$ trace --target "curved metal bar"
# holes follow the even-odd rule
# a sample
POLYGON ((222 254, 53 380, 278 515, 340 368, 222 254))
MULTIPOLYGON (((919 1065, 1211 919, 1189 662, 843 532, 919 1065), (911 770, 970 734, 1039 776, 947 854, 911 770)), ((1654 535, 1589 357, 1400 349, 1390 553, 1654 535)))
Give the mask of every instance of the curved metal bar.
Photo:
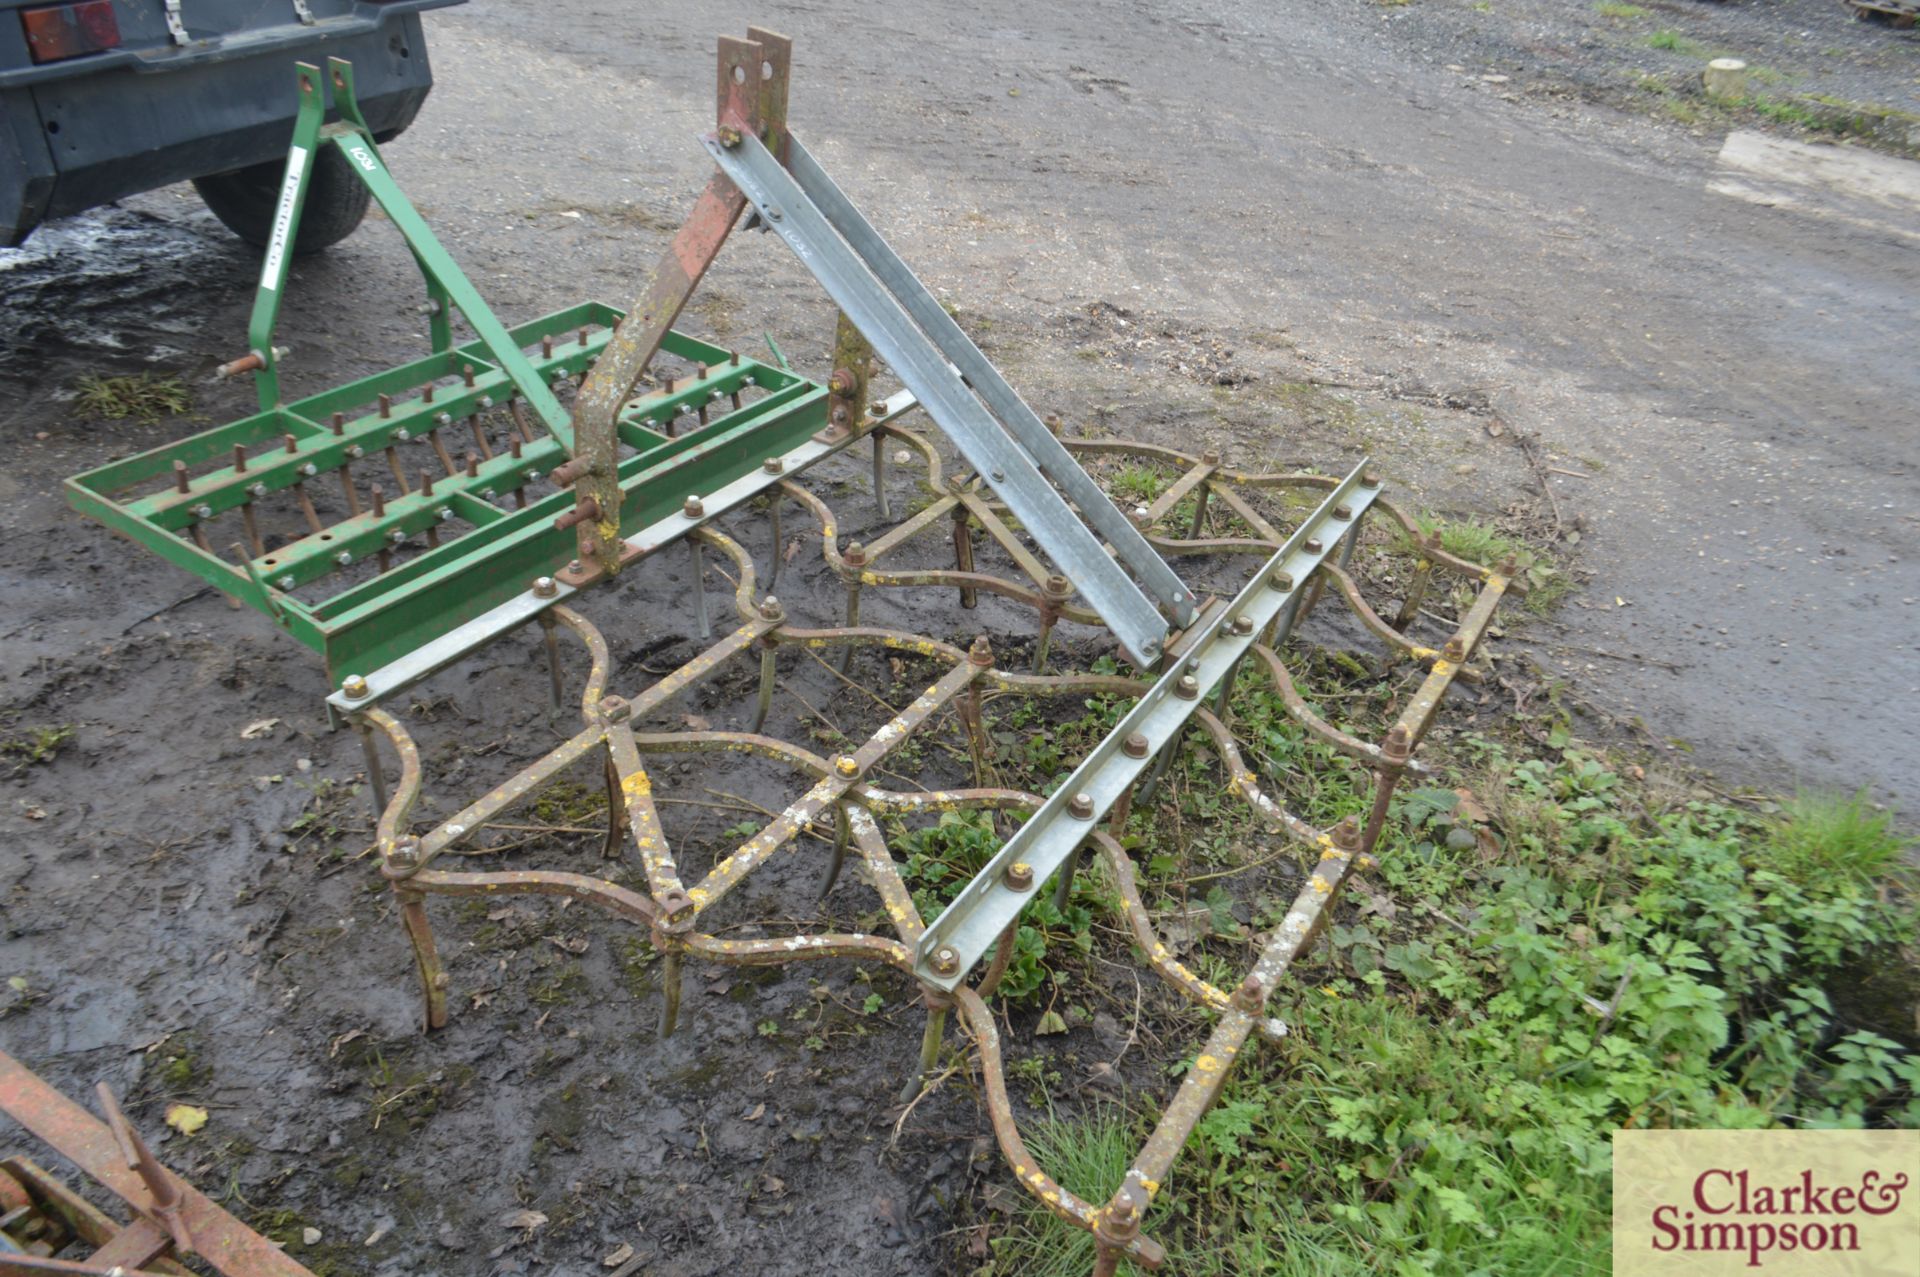
POLYGON ((1328 835, 1290 812, 1261 789, 1258 776, 1247 767, 1231 732, 1222 721, 1209 710, 1202 707, 1194 712, 1194 719, 1212 736, 1221 762, 1228 772, 1231 783, 1245 800, 1274 826, 1304 845, 1318 849, 1329 846, 1328 835))
MULTIPOLYGON (((1343 732, 1316 714, 1299 693, 1290 673, 1278 653, 1263 644, 1256 644, 1251 651, 1263 662, 1290 716, 1323 742, 1371 766, 1382 766, 1388 763, 1380 747, 1343 732)), ((1432 775, 1432 769, 1415 760, 1404 764, 1407 771, 1423 777, 1432 775)))
POLYGON ((503 870, 475 873, 423 869, 408 881, 412 889, 437 894, 464 896, 488 896, 506 893, 543 894, 581 899, 642 925, 652 926, 658 912, 650 898, 595 876, 559 871, 535 870, 503 870))
MULTIPOLYGON (((998 1032, 991 1012, 980 995, 963 985, 951 993, 980 1054, 988 1101, 987 1110, 1003 1155, 1025 1189, 1041 1201, 1049 1211, 1070 1224, 1092 1232, 1099 1220, 1100 1210, 1071 1192, 1043 1171, 1027 1149, 1015 1123, 1006 1083, 998 1032)), ((1165 1250, 1151 1239, 1141 1235, 1127 1248, 1129 1255, 1150 1268, 1158 1268, 1165 1260, 1165 1250)))
POLYGON ((394 748, 401 764, 401 776, 386 806, 380 814, 376 828, 376 844, 384 858, 390 858, 393 849, 410 824, 412 810, 421 789, 423 776, 418 749, 400 722, 384 709, 372 707, 360 713, 365 721, 379 728, 394 748))
POLYGON ((734 598, 735 607, 742 620, 750 624, 761 619, 755 603, 757 577, 751 556, 744 546, 709 523, 690 529, 690 538, 713 546, 731 559, 738 571, 735 583, 734 598))
MULTIPOLYGON (((1132 860, 1116 839, 1104 831, 1096 831, 1092 837, 1109 867, 1120 895, 1124 915, 1132 930, 1135 941, 1156 973, 1190 1000, 1211 1010, 1225 1012, 1231 1008, 1230 995, 1205 980, 1179 960, 1160 938, 1140 894, 1132 860)), ((1288 1027, 1278 1018, 1265 1018, 1258 1022, 1258 1030, 1265 1039, 1276 1042, 1288 1036, 1288 1027)))
POLYGON ((609 650, 604 635, 583 616, 564 604, 557 604, 549 609, 549 614, 578 638, 588 650, 591 663, 582 697, 582 714, 589 719, 594 717, 600 700, 603 696, 611 665, 609 650))
POLYGON ((791 765, 796 769, 817 777, 826 775, 831 768, 826 759, 801 747, 779 739, 753 733, 725 731, 689 731, 658 733, 633 732, 635 747, 643 754, 738 752, 758 755, 791 765))

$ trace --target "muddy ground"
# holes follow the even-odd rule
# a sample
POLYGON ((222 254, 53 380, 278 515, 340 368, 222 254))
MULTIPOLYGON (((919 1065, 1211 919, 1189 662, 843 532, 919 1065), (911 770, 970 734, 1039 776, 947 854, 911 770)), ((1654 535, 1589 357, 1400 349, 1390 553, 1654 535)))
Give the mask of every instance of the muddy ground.
MULTIPOLYGON (((1897 226, 1733 199, 1712 189, 1721 138, 1576 94, 1518 91, 1527 75, 1577 82, 1592 16, 1563 6, 1369 3, 1034 6, 686 5, 627 11, 569 0, 537 6, 472 5, 428 18, 438 87, 414 129, 386 150, 396 175, 502 316, 517 321, 589 297, 621 305, 704 179, 713 33, 764 21, 797 37, 794 126, 1034 402, 1080 429, 1223 447, 1242 465, 1343 467, 1369 451, 1414 503, 1527 532, 1586 579, 1557 617, 1509 633, 1501 653, 1564 680, 1588 730, 1694 756, 1732 785, 1865 784, 1911 802, 1916 552, 1912 242, 1897 226)), ((842 968, 690 982, 686 1031, 663 1044, 638 932, 545 905, 437 910, 457 992, 453 1027, 424 1042, 406 945, 366 862, 358 746, 325 730, 319 664, 271 628, 64 510, 61 478, 182 431, 79 419, 67 399, 80 372, 177 371, 209 425, 242 414, 251 391, 204 380, 241 347, 255 261, 181 188, 46 229, 19 254, 0 255, 8 468, 0 477, 0 736, 71 724, 60 751, 4 778, 5 912, 0 1040, 72 1094, 110 1080, 150 1131, 171 1099, 206 1105, 209 1130, 162 1153, 280 1235, 322 1230, 302 1260, 341 1272, 588 1273, 626 1244, 648 1273, 961 1270, 983 1184, 1005 1183, 978 1107, 957 1083, 920 1106, 894 1146, 897 1090, 919 1033, 903 983, 842 968), (533 1230, 500 1224, 520 1209, 548 1216, 533 1230)), ((284 317, 295 394, 372 371, 421 346, 404 250, 378 223, 298 270, 284 317)), ((422 689, 409 713, 445 804, 549 748, 543 665, 524 637, 422 689)), ((823 372, 832 311, 777 242, 748 234, 733 242, 683 326, 747 348, 771 331, 798 365, 823 372)), ((1912 38, 1795 3, 1653 6, 1663 23, 1732 22, 1854 51, 1836 95, 1911 109, 1912 38)), ((629 690, 694 649, 677 554, 595 604, 629 690)), ((1026 615, 905 597, 868 613, 950 637, 1031 632, 1026 615)), ((670 793, 779 805, 785 780, 755 770, 670 773, 670 793)), ((749 893, 768 916, 810 917, 817 863, 794 859, 749 893)), ((853 735, 871 705, 811 665, 791 687, 853 735)), ((1076 1064, 1113 1057, 1130 1005, 1066 1037, 1076 1064)), ((739 815, 689 806, 668 824, 701 855, 739 815)), ((832 615, 838 588, 803 569, 780 592, 793 610, 832 615)), ((745 714, 748 688, 684 710, 726 724, 745 714)), ((774 724, 800 740, 820 725, 793 697, 774 724)), ((849 884, 830 903, 844 921, 869 906, 849 884)), ((855 484, 834 499, 853 517, 871 513, 855 484)), ((898 675, 876 663, 864 677, 884 697, 898 675)), ((553 856, 592 862, 590 836, 553 856)))

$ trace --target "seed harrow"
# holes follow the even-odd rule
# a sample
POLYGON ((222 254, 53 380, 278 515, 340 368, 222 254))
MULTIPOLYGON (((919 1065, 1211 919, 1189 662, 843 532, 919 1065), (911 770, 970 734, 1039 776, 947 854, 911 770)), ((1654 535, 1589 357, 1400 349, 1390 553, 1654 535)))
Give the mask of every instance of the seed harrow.
POLYGON ((911 976, 929 1012, 910 1100, 932 1075, 953 1011, 972 1045, 999 1148, 1027 1190, 1096 1240, 1096 1273, 1165 1260, 1141 1221, 1248 1040, 1287 1035, 1268 1003, 1322 926, 1345 880, 1369 862, 1398 786, 1450 687, 1479 677, 1470 663, 1504 595, 1525 589, 1511 562, 1489 567, 1452 557, 1384 496, 1381 477, 1364 461, 1343 476, 1255 472, 1151 443, 1073 438, 1029 409, 786 127, 790 42, 757 28, 720 44, 713 179, 629 310, 586 304, 510 330, 497 323, 399 192, 353 106, 350 67, 305 68, 281 227, 265 263, 248 354, 230 366, 257 379, 260 414, 71 480, 73 503, 265 612, 327 659, 331 712, 361 734, 376 791, 378 851, 418 966, 429 1030, 448 1022, 452 977, 435 944, 430 898, 528 893, 577 898, 644 928, 661 956, 662 1033, 675 1031, 687 959, 747 966, 850 958, 911 976), (991 996, 1009 968, 1023 910, 1046 891, 1064 905, 1077 872, 1103 873, 1136 950, 1170 987, 1217 1019, 1120 1188, 1105 1202, 1082 1201, 1037 1166, 1017 1128, 991 996), (311 152, 341 146, 411 246, 425 278, 433 354, 341 389, 283 404, 272 326, 311 152), (1122 836, 1179 753, 1207 749, 1227 789, 1310 866, 1290 908, 1236 984, 1211 984, 1161 939, 1122 836), (555 708, 568 693, 563 638, 585 649, 578 732, 429 830, 413 817, 425 783, 419 747, 384 701, 531 620, 543 627, 555 708), (823 384, 673 332, 670 326, 740 218, 789 245, 840 308, 834 366, 823 384), (589 591, 683 541, 691 558, 689 602, 707 649, 648 685, 617 695, 608 642, 590 617, 589 591), (1297 629, 1331 592, 1384 657, 1425 669, 1382 740, 1363 741, 1322 719, 1296 689, 1297 629), (675 757, 726 752, 770 760, 806 788, 725 856, 678 853, 661 820, 662 767, 675 757), (1235 734, 1236 692, 1250 660, 1302 729, 1371 775, 1368 813, 1323 830, 1287 809, 1281 781, 1251 766, 1235 734), (603 769, 610 812, 600 864, 465 871, 449 859, 573 767, 603 769), (812 651, 840 673, 926 671, 923 689, 862 741, 829 755, 764 732, 796 651, 812 651), (1092 696, 1132 700, 1116 726, 1049 796, 1003 786, 986 703, 1092 696), (849 859, 884 911, 890 935, 747 918, 720 925, 743 883, 814 834, 830 843, 823 902, 849 859), (937 917, 924 918, 888 844, 893 833, 952 812, 994 812, 1009 836, 937 917), (986 595, 1034 612, 1033 643, 982 634, 969 645, 862 621, 863 602, 896 591, 951 592, 964 612, 986 595), (737 729, 649 729, 665 707, 757 665, 756 696, 737 729), (842 542, 842 521, 809 479, 861 440, 873 449, 862 542, 842 542), (952 723, 969 783, 919 787, 900 756, 952 723), (773 593, 782 570, 844 584, 845 616, 793 616, 773 593), (1369 604, 1353 559, 1364 538, 1406 563, 1392 620, 1369 604), (1413 639, 1434 576, 1472 587, 1449 632, 1430 647, 1413 639), (1171 477, 1148 503, 1123 511, 1099 478, 1144 465, 1171 477), (705 587, 714 572, 730 580, 732 618, 713 632, 705 587), (214 553, 210 524, 237 513, 244 538, 231 561, 214 553), (276 539, 263 529, 265 505, 291 501, 294 530, 276 539), (1096 672, 1088 655, 1114 645, 1134 672, 1096 672), (396 488, 361 491, 354 470, 385 465, 396 488), (320 473, 333 471, 345 511, 320 509, 320 473), (953 566, 910 566, 950 537, 953 566), (464 314, 478 340, 454 346, 450 312, 464 314), (958 459, 904 419, 928 416, 958 459), (1068 649, 1056 636, 1063 622, 1094 635, 1068 649), (787 560, 818 531, 819 563, 787 560), (902 388, 877 392, 876 355, 902 388), (340 120, 323 123, 328 86, 340 120), (390 793, 382 756, 399 759, 390 793))

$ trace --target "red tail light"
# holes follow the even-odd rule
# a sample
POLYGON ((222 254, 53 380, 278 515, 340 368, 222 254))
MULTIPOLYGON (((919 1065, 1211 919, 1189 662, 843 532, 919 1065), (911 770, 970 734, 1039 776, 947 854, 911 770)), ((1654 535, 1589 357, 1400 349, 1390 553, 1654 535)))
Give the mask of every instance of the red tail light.
POLYGON ((20 15, 33 63, 47 63, 119 47, 121 39, 111 0, 84 0, 80 3, 21 10, 20 15))

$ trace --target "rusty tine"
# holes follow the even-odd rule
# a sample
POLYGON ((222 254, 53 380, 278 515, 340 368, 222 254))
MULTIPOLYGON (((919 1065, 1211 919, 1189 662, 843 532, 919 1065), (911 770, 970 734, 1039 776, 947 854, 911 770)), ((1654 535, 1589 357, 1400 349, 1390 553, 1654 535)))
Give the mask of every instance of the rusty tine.
POLYGON ((391 469, 402 496, 406 495, 409 491, 403 466, 393 445, 389 444, 385 451, 391 469))
POLYGON ((290 454, 297 454, 298 450, 298 441, 296 436, 292 433, 288 433, 283 436, 284 441, 285 451, 290 454))
POLYGON ((433 479, 429 471, 421 470, 419 474, 419 491, 423 497, 431 498, 433 494, 433 479))
POLYGON ((146 1188, 151 1200, 153 1214, 157 1215, 171 1239, 173 1248, 182 1258, 195 1255, 194 1239, 181 1213, 183 1195, 178 1185, 173 1182, 124 1115, 107 1084, 97 1083, 96 1094, 104 1116, 129 1169, 136 1173, 146 1188))
POLYGON ((577 343, 582 349, 588 345, 588 328, 582 327, 578 330, 577 343))
POLYGON ((253 504, 251 501, 242 503, 240 508, 244 527, 248 542, 252 549, 252 557, 260 558, 265 556, 266 551, 258 530, 253 504))
POLYGON ((476 453, 469 451, 466 458, 466 473, 469 478, 479 478, 480 458, 476 453))
POLYGON ((543 359, 551 359, 553 355, 553 341, 551 336, 543 336, 541 339, 541 350, 543 359))
POLYGON ((177 460, 173 461, 173 472, 176 491, 181 494, 188 494, 190 490, 190 482, 188 474, 188 469, 184 461, 177 460))
POLYGON ((385 506, 384 491, 380 484, 376 483, 371 486, 371 498, 372 512, 375 518, 384 517, 386 510, 385 506))
POLYGON ((447 450, 436 429, 428 432, 427 439, 449 477, 458 473, 458 466, 447 450))
POLYGON ((434 382, 430 381, 423 386, 422 399, 423 403, 430 404, 434 402, 436 386, 434 382))
POLYGON ((232 468, 237 473, 245 473, 247 468, 247 455, 245 445, 236 443, 233 448, 233 461, 232 468))
POLYGON ((494 454, 487 440, 479 420, 476 416, 468 418, 478 450, 486 460, 491 460, 494 454))
POLYGON ((343 435, 346 418, 344 411, 335 411, 331 416, 329 424, 332 432, 335 436, 343 435))
POLYGON ((361 512, 361 504, 351 474, 349 464, 343 461, 338 470, 341 480, 345 499, 351 517, 358 517, 361 512))
POLYGON ((317 534, 324 532, 325 527, 304 488, 304 483, 297 482, 292 486, 299 505, 312 533, 317 534))
POLYGON ((475 370, 471 364, 463 364, 462 369, 463 382, 466 387, 471 388, 475 385, 475 370))
POLYGON ((522 442, 520 438, 510 433, 509 438, 510 455, 513 459, 518 460, 522 458, 522 442))
POLYGON ((392 398, 388 393, 381 393, 377 396, 378 414, 380 418, 387 419, 391 417, 392 398))

